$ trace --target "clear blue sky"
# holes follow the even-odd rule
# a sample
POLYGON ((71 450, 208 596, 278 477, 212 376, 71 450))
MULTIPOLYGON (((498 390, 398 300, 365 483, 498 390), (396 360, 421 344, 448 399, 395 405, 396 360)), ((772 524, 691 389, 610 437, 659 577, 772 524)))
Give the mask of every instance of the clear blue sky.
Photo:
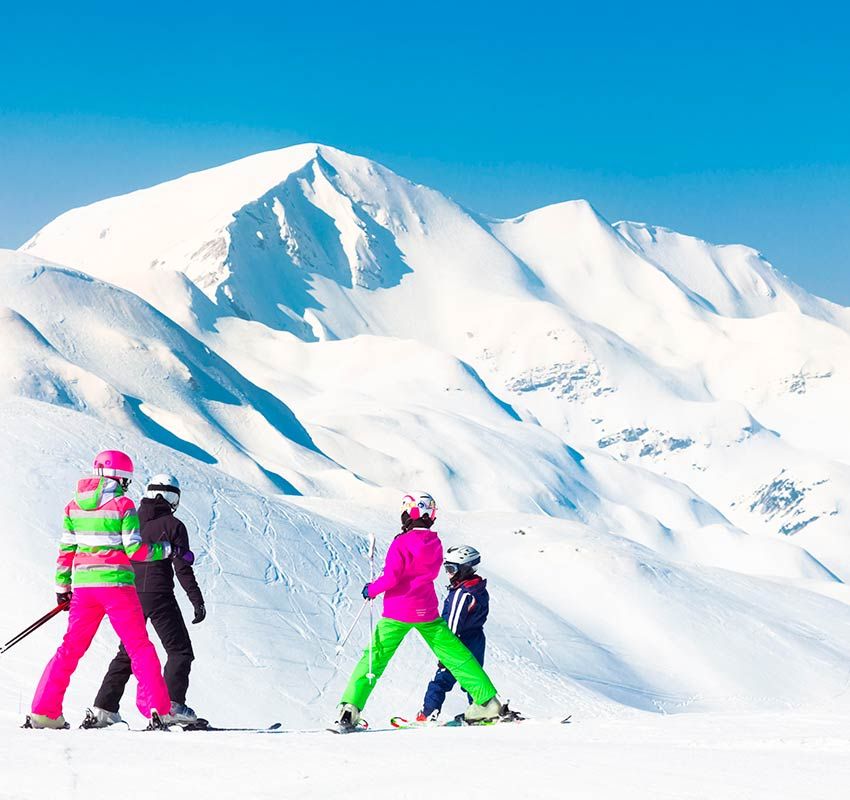
POLYGON ((413 180, 429 184, 477 211, 508 217, 547 203, 586 197, 610 220, 629 218, 663 225, 717 242, 743 242, 761 249, 778 268, 809 289, 850 306, 850 13, 843 4, 810 2, 789 12, 780 3, 622 3, 450 2, 244 2, 62 3, 48 1, 0 9, 0 246, 16 247, 63 210, 262 150, 316 140, 377 159, 413 180))

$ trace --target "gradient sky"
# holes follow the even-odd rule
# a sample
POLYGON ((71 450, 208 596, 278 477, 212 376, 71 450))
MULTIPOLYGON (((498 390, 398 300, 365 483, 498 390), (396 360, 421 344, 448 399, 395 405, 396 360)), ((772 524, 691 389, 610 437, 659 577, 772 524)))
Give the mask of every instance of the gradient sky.
POLYGON ((552 202, 584 196, 609 220, 628 218, 666 226, 716 242, 742 242, 758 248, 783 272, 818 294, 850 306, 850 13, 843 4, 808 2, 791 15, 776 3, 651 3, 581 3, 491 2, 241 3, 219 8, 214 2, 58 3, 0 9, 0 247, 16 247, 66 209, 264 150, 315 140, 379 160, 401 174, 439 189, 470 208, 496 216, 513 216, 552 202))

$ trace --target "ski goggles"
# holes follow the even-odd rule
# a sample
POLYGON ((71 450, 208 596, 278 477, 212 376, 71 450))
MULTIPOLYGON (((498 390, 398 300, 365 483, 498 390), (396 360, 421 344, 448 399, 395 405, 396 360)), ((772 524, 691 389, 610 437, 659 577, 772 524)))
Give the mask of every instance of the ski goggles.
POLYGON ((448 562, 444 562, 443 566, 448 574, 453 574, 457 573, 460 568, 460 565, 454 563, 448 562))

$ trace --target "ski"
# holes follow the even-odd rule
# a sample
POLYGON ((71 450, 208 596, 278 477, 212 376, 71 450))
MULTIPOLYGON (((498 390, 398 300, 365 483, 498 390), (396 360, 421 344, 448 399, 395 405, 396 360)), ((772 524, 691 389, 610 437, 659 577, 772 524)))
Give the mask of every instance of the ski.
POLYGON ((278 731, 282 728, 282 723, 278 722, 272 724, 267 727, 221 727, 211 725, 208 720, 199 718, 196 722, 184 724, 179 724, 171 725, 188 732, 200 731, 217 732, 245 732, 264 733, 278 731))
POLYGON ((409 720, 400 716, 395 716, 390 719, 390 724, 393 729, 411 729, 430 728, 443 727, 447 723, 442 723, 436 720, 429 720, 425 722, 418 722, 414 720, 409 720))
MULTIPOLYGON (((497 718, 478 722, 469 722, 465 720, 463 714, 459 714, 449 721, 443 722, 435 722, 417 723, 401 716, 390 717, 390 727, 396 730, 436 728, 441 727, 483 727, 525 721, 529 719, 514 711, 506 708, 506 713, 497 718)), ((572 720, 572 714, 559 721, 559 724, 570 724, 572 720)))

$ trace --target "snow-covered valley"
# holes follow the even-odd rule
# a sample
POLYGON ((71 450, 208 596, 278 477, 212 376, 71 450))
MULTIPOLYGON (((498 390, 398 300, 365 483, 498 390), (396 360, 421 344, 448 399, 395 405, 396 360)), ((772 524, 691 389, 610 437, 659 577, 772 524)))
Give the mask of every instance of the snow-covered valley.
MULTIPOLYGON (((144 737, 109 733, 17 731, 41 670, 62 635, 57 621, 0 657, 1 772, 0 797, 92 796, 96 777, 67 765, 100 752, 112 763, 129 742, 146 757, 167 756, 202 776, 196 790, 222 798, 247 785, 251 795, 341 796, 387 762, 399 797, 434 796, 414 763, 449 760, 462 740, 496 797, 533 787, 537 796, 619 797, 825 797, 846 781, 850 700, 850 510, 850 434, 843 420, 850 395, 850 311, 808 294, 744 245, 718 246, 647 224, 606 221, 584 200, 558 204, 509 220, 488 220, 369 161, 317 144, 264 154, 67 212, 17 251, 0 251, 0 503, 5 519, 0 577, 3 641, 40 615, 53 603, 52 572, 64 504, 95 451, 115 445, 134 456, 139 480, 166 468, 185 485, 180 514, 189 527, 210 617, 191 631, 196 653, 189 701, 216 723, 312 730, 328 722, 369 628, 338 657, 334 647, 359 608, 370 531, 383 553, 397 530, 400 492, 421 487, 437 497, 441 539, 479 547, 492 598, 487 661, 499 694, 535 719, 510 729, 413 731, 346 737, 289 734, 144 737), (41 758, 46 772, 36 780, 23 768, 41 758)), ((364 711, 374 728, 385 727, 391 714, 414 714, 435 664, 423 644, 410 638, 364 711)), ((92 698, 117 641, 106 625, 71 683, 65 713, 74 724, 92 698)), ((464 698, 456 692, 444 714, 462 711, 464 698)), ((179 773, 172 787, 190 788, 179 773)))

